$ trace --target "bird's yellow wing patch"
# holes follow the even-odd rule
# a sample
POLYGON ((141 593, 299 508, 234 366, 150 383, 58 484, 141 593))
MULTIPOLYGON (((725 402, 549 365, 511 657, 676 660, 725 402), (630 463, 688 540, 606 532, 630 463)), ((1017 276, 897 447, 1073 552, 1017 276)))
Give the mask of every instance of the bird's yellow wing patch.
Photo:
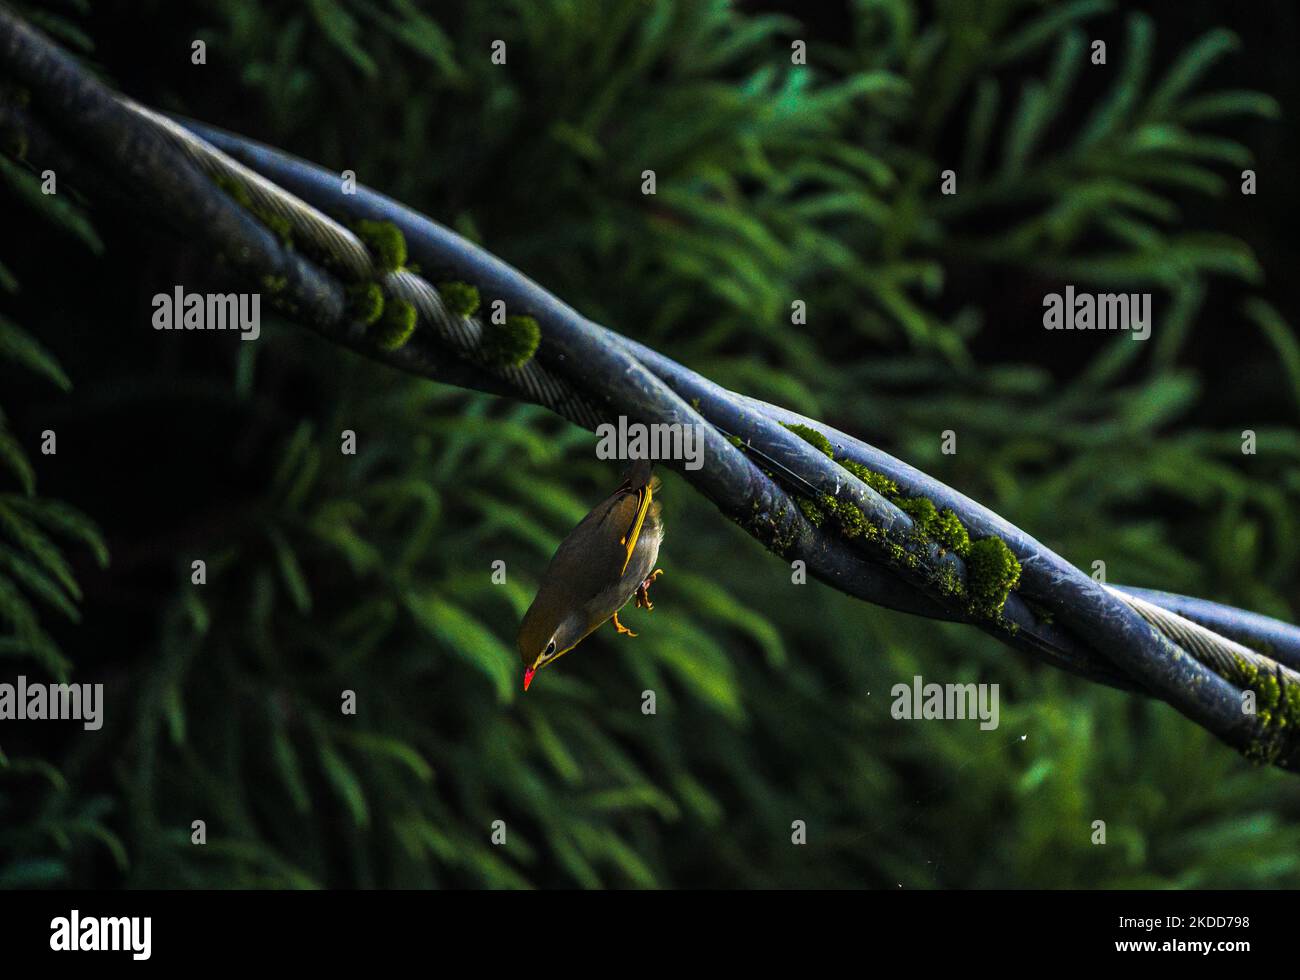
POLYGON ((633 523, 628 531, 620 541, 626 550, 625 559, 620 573, 625 572, 636 545, 653 497, 652 485, 648 483, 643 487, 637 489, 638 503, 636 515, 633 523))

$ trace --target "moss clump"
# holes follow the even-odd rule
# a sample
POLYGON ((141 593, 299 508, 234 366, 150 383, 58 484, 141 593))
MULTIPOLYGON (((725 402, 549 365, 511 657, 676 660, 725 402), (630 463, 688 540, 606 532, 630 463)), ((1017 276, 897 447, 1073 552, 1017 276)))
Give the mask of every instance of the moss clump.
POLYGON ((786 428, 800 437, 830 458, 834 458, 832 445, 826 436, 806 425, 798 424, 780 423, 786 428))
POLYGON ((473 316, 478 310, 480 306, 480 295, 477 288, 467 283, 458 281, 451 281, 438 284, 437 289, 446 307, 451 313, 461 316, 473 316))
POLYGON ((968 574, 968 587, 971 609, 975 615, 995 619, 1000 615, 1011 590, 1018 584, 1021 572, 1021 565, 1004 541, 996 536, 975 541, 970 546, 967 558, 968 574))
POLYGON ((794 545, 797 535, 798 525, 796 521, 792 519, 787 520, 787 511, 783 506, 774 516, 772 531, 772 538, 773 546, 778 554, 785 555, 794 545))
POLYGON ((817 501, 821 509, 833 517, 841 534, 848 539, 860 537, 872 527, 863 513, 852 502, 840 501, 830 495, 824 495, 817 501))
POLYGON ((287 277, 281 276, 272 276, 268 274, 261 277, 260 284, 270 295, 274 296, 284 291, 288 285, 287 277))
POLYGON ((904 498, 897 501, 897 506, 912 518, 915 532, 919 537, 926 538, 931 534, 933 528, 939 519, 939 514, 933 503, 928 498, 919 497, 915 498, 904 498))
POLYGON ((939 512, 935 521, 931 524, 928 532, 934 541, 944 549, 964 558, 968 555, 971 545, 968 532, 954 511, 947 507, 939 512))
POLYGON ((900 489, 896 482, 881 474, 874 471, 863 465, 850 460, 842 460, 840 465, 879 494, 891 500, 900 494, 900 489))
POLYGON ((347 289, 348 310, 353 319, 362 323, 368 327, 378 322, 385 309, 385 298, 381 288, 377 283, 369 282, 351 285, 347 289))
POLYGON ((381 221, 361 220, 356 223, 354 230, 370 252, 380 270, 386 272, 394 272, 404 267, 407 260, 407 246, 404 236, 399 228, 391 222, 381 221))
POLYGON ((248 209, 261 223, 277 237, 284 246, 293 247, 292 225, 289 219, 268 209, 254 206, 248 209))
MULTIPOLYGON (((904 504, 913 503, 925 515, 934 511, 933 503, 923 498, 911 498, 900 500, 900 489, 897 483, 888 477, 852 460, 840 460, 838 464, 877 493, 891 500, 911 515, 912 511, 904 504)), ((781 423, 784 427, 798 435, 828 457, 834 460, 833 445, 827 437, 818 431, 806 425, 795 423, 781 423)))
MULTIPOLYGON (((774 513, 761 509, 758 501, 753 501, 749 518, 741 524, 770 550, 779 555, 786 555, 796 542, 801 525, 793 517, 793 513, 782 507, 774 513)), ((800 501, 799 506, 807 516, 816 511, 816 506, 810 502, 800 501)))
MULTIPOLYGON (((913 523, 912 544, 908 546, 890 539, 882 527, 872 523, 856 505, 827 495, 798 501, 803 513, 814 526, 821 527, 828 518, 843 537, 850 539, 862 537, 879 548, 892 565, 922 574, 941 594, 965 598, 973 615, 998 620, 1012 589, 1020 582, 1021 566, 1002 539, 994 537, 972 544, 969 533, 956 513, 950 508, 939 509, 928 497, 904 497, 897 482, 853 460, 838 460, 839 465, 908 515, 913 523), (927 557, 929 542, 938 546, 941 554, 951 552, 967 561, 967 581, 948 562, 931 563, 927 557)), ((821 433, 803 424, 782 424, 834 460, 831 442, 821 433)))
POLYGON ((729 435, 727 438, 730 443, 738 448, 743 448, 745 444, 739 436, 735 435, 729 435))
POLYGON ((382 315, 371 334, 376 344, 383 350, 392 351, 399 349, 407 343, 415 330, 417 322, 417 311, 411 303, 398 299, 389 299, 384 305, 382 315))
POLYGON ((797 503, 806 518, 814 527, 820 527, 825 519, 825 513, 812 501, 806 498, 800 498, 797 503))
POLYGON ((293 247, 292 223, 288 218, 266 207, 260 207, 256 204, 246 186, 241 182, 227 175, 219 174, 213 178, 218 187, 224 191, 234 202, 247 211, 269 230, 287 247, 293 247))
POLYGON ((528 362, 537 350, 541 337, 540 326, 534 317, 523 315, 507 316, 504 323, 497 324, 490 321, 484 324, 481 348, 482 354, 489 363, 499 367, 518 367, 528 362))
POLYGON ((251 210, 252 206, 252 200, 244 184, 225 174, 219 174, 214 177, 214 181, 217 185, 221 189, 238 204, 243 208, 251 210))
POLYGON ((955 567, 948 563, 941 563, 932 578, 943 594, 959 597, 964 597, 966 593, 966 587, 955 567))
POLYGON ((1242 687, 1251 689, 1256 695, 1255 714, 1264 733, 1246 750, 1245 755, 1253 761, 1271 763, 1291 758, 1295 755, 1297 733, 1300 729, 1300 685, 1289 684, 1273 670, 1261 667, 1238 656, 1236 673, 1232 679, 1242 687))

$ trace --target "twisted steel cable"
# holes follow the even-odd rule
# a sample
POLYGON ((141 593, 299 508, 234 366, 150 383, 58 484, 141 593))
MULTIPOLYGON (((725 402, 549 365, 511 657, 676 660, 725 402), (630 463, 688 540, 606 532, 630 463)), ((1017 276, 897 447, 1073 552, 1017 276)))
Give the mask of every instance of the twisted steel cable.
POLYGON ((498 374, 525 399, 546 406, 586 429, 599 424, 598 414, 580 396, 533 359, 521 366, 497 366, 480 356, 483 328, 477 317, 460 315, 448 310, 437 289, 421 277, 406 270, 388 271, 380 267, 363 241, 349 229, 212 146, 176 122, 129 99, 121 98, 121 104, 154 126, 202 171, 224 187, 237 187, 248 199, 251 211, 283 220, 296 247, 305 246, 307 254, 351 281, 379 281, 387 293, 415 306, 423 322, 433 327, 442 341, 488 370, 498 374))
MULTIPOLYGON (((275 300, 297 320, 367 355, 423 376, 536 402, 589 429, 622 413, 644 422, 709 423, 705 432, 706 468, 685 475, 735 521, 777 553, 806 559, 813 574, 860 598, 920 615, 964 621, 1087 678, 1162 698, 1242 751, 1288 768, 1300 768, 1300 749, 1288 731, 1242 709, 1242 690, 1264 675, 1293 691, 1300 658, 1300 631, 1288 624, 1188 597, 1102 586, 1000 517, 941 483, 857 439, 774 406, 729 392, 662 355, 591 322, 506 264, 433 222, 363 187, 344 196, 337 176, 254 143, 195 123, 177 123, 108 91, 36 32, 0 7, 0 64, 43 97, 51 121, 64 129, 45 148, 73 158, 79 171, 109 170, 114 198, 137 201, 145 190, 157 195, 151 209, 227 250, 233 270, 246 277, 284 276, 287 292, 275 300), (960 557, 919 540, 910 516, 838 464, 846 460, 870 467, 910 492, 953 510, 973 536, 999 537, 1023 565, 1022 581, 997 617, 978 617, 939 584, 967 574, 960 557), (330 213, 352 220, 387 220, 399 228, 422 268, 443 269, 539 319, 544 337, 536 358, 517 368, 497 368, 482 356, 482 324, 448 310, 435 286, 407 270, 380 270, 363 242, 330 213), (377 351, 348 315, 336 275, 379 282, 390 296, 412 303, 427 330, 400 351, 377 351), (878 541, 850 544, 812 525, 775 473, 799 496, 820 495, 853 507, 881 532, 878 541), (287 248, 226 194, 234 186, 260 211, 287 222, 293 240, 318 265, 287 248), (822 432, 835 448, 836 463, 781 425, 795 421, 822 432), (1037 614, 1025 597, 1049 609, 1063 625, 1037 614), (1277 660, 1246 645, 1253 641, 1266 646, 1277 660), (450 362, 439 357, 443 347, 457 355, 450 362)), ((0 123, 41 128, 21 112, 9 111, 0 123)))
MULTIPOLYGON (((1169 647, 1182 653, 1182 645, 1200 663, 1212 668, 1218 676, 1236 680, 1240 678, 1242 662, 1253 667, 1270 670, 1288 681, 1300 680, 1293 670, 1172 611, 1163 609, 1154 601, 1140 599, 1120 589, 1105 589, 1106 593, 1118 599, 1144 621, 1155 627, 1169 641, 1169 647)), ((241 153, 282 180, 287 177, 303 177, 303 171, 311 168, 299 161, 289 161, 284 156, 264 147, 252 147, 247 141, 195 124, 190 124, 197 133, 218 142, 224 141, 231 152, 241 153)), ((695 386, 679 384, 692 373, 657 353, 597 326, 609 342, 620 344, 670 383, 678 381, 677 393, 685 398, 702 390, 699 384, 705 380, 693 375, 695 386)), ((1058 657, 1058 665, 1103 679, 1104 667, 1063 654, 1070 644, 1060 642, 1059 636, 1050 639, 1042 636, 1041 624, 1037 624, 1029 645, 1037 645, 1038 651, 1058 657)), ((1036 541, 1019 556, 1029 569, 1041 565, 1060 567, 1068 567, 1077 577, 1082 574, 1036 541)), ((781 410, 761 402, 718 389, 712 385, 710 407, 715 407, 727 400, 740 401, 767 415, 780 415, 781 410)), ((1271 629, 1286 636, 1288 643, 1283 648, 1292 653, 1300 642, 1300 632, 1286 624, 1270 620, 1271 629)), ((320 182, 308 180, 303 182, 314 189, 317 202, 325 207, 327 202, 320 182)), ((905 464, 885 456, 891 466, 881 468, 888 475, 895 475, 905 464)), ((725 424, 717 412, 704 411, 705 417, 716 424, 725 424)), ((901 608, 934 616, 936 611, 918 609, 913 603, 901 608)), ((874 456, 868 464, 878 466, 885 454, 873 450, 874 456)), ((1022 610, 1013 610, 1017 621, 1033 619, 1022 610)), ((814 420, 800 418, 799 422, 828 431, 814 420)), ((968 516, 966 506, 960 506, 955 510, 964 522, 968 516)), ((396 208, 382 210, 388 218, 397 218, 396 208)), ((926 494, 935 488, 933 481, 919 491, 926 494)), ((437 260, 444 257, 434 252, 421 257, 437 260)), ((405 232, 413 230, 409 222, 398 222, 405 232)), ((1193 604, 1197 600, 1175 597, 1185 604, 1193 604)), ((767 462, 774 462, 773 458, 765 453, 761 457, 767 462)), ((994 533, 1004 529, 999 527, 988 529, 994 533)), ((947 488, 949 496, 961 497, 947 488)), ((1088 580, 1090 586, 1104 588, 1088 580)), ((796 479, 803 477, 796 471, 796 479)), ((1007 525, 999 518, 999 525, 1007 525)), ((884 507, 892 506, 882 501, 884 507)))
POLYGON ((1300 681, 1300 675, 1291 668, 1137 596, 1127 594, 1109 586, 1110 591, 1136 611, 1155 627, 1221 676, 1233 678, 1252 670, 1274 672, 1289 683, 1300 681))

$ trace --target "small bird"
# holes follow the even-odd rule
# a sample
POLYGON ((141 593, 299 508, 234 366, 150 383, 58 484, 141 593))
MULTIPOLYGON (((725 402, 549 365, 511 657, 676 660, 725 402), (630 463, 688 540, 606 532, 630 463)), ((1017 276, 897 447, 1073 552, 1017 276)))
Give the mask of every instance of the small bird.
POLYGON ((653 499, 660 484, 649 460, 632 460, 620 486, 581 521, 560 544, 544 574, 537 595, 522 620, 516 643, 524 666, 524 691, 528 689, 536 671, 557 660, 606 622, 612 620, 619 634, 637 635, 619 622, 617 613, 635 595, 637 607, 654 608, 649 598, 649 587, 663 572, 654 569, 664 532, 659 502, 653 499))

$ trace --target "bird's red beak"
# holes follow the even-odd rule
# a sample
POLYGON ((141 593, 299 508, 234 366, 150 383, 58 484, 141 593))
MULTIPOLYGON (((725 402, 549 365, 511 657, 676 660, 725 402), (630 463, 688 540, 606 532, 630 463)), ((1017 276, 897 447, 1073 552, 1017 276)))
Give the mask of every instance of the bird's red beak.
POLYGON ((528 667, 525 672, 524 677, 524 691, 527 691, 535 673, 535 667, 528 667))

